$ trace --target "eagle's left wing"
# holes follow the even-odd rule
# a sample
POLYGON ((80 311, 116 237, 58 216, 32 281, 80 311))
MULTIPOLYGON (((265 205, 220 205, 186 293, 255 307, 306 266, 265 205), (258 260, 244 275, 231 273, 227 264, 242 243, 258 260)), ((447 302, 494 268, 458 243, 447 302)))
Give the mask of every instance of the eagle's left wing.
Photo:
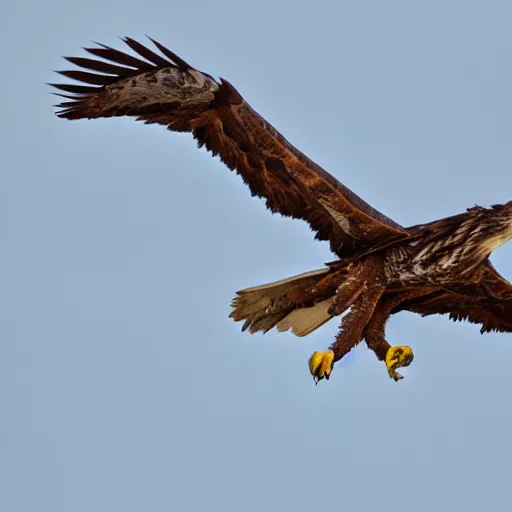
POLYGON ((512 284, 500 275, 487 259, 479 270, 479 275, 475 283, 459 286, 450 290, 441 290, 420 298, 405 302, 399 306, 398 310, 406 310, 426 316, 434 314, 448 314, 450 318, 456 321, 466 320, 472 323, 481 324, 481 333, 493 331, 504 332, 512 332, 512 284))
POLYGON ((54 84, 67 100, 60 104, 59 117, 69 119, 132 116, 147 123, 157 123, 167 126, 170 130, 191 132, 198 142, 220 158, 229 168, 239 173, 254 195, 266 199, 266 205, 273 212, 307 221, 320 240, 329 240, 332 251, 342 258, 391 240, 410 236, 408 231, 373 208, 294 147, 274 128, 248 105, 236 89, 223 79, 218 82, 209 75, 195 69, 166 48, 153 40, 161 55, 129 38, 123 41, 145 60, 103 45, 85 50, 101 59, 67 57, 68 61, 89 71, 74 70, 59 72, 65 76, 88 85, 54 84))

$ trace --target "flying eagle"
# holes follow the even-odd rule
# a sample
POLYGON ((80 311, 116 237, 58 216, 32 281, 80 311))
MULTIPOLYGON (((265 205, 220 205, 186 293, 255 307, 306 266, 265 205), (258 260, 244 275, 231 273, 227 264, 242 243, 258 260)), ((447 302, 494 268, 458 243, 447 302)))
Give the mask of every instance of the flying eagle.
POLYGON ((327 240, 337 259, 322 268, 275 282, 238 291, 232 303, 232 319, 244 322, 242 330, 267 332, 275 326, 280 331, 291 329, 296 336, 306 336, 332 318, 343 314, 339 333, 328 350, 314 353, 309 360, 309 367, 315 381, 329 378, 334 364, 364 339, 367 345, 386 365, 389 376, 395 380, 402 378, 396 369, 411 364, 413 353, 409 346, 390 346, 385 337, 385 323, 391 315, 404 310, 423 315, 448 314, 451 319, 481 324, 481 332, 512 332, 512 285, 496 272, 489 260, 490 253, 512 237, 512 202, 487 208, 476 206, 464 213, 425 224, 404 228, 372 207, 293 146, 271 125, 249 106, 240 93, 227 81, 197 70, 159 43, 151 39, 160 54, 130 38, 124 38, 124 43, 140 56, 136 57, 101 44, 85 50, 97 58, 65 57, 69 62, 85 70, 59 71, 61 75, 83 84, 52 84, 64 99, 56 116, 70 120, 130 116, 147 124, 158 123, 172 131, 191 132, 199 147, 203 146, 241 176, 253 195, 263 198, 271 212, 307 221, 319 240, 327 240))

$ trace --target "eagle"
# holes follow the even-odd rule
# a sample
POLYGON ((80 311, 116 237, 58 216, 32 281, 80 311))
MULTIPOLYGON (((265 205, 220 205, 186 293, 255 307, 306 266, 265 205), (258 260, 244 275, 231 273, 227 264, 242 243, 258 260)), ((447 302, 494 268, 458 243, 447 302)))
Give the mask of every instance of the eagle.
POLYGON ((309 369, 315 382, 329 378, 334 365, 363 340, 385 366, 390 377, 396 381, 402 378, 396 369, 410 365, 414 356, 410 346, 391 346, 386 339, 385 326, 390 316, 402 311, 414 312, 422 316, 439 314, 481 325, 481 333, 492 331, 512 332, 512 285, 496 271, 488 258, 494 250, 512 238, 512 202, 489 207, 473 206, 463 213, 424 224, 403 227, 375 209, 296 148, 267 121, 257 113, 231 83, 198 70, 158 42, 149 38, 154 48, 127 37, 121 40, 133 51, 126 53, 102 44, 84 50, 95 58, 64 57, 79 69, 57 72, 78 83, 48 84, 60 90, 56 94, 64 98, 55 114, 60 118, 71 120, 129 116, 148 124, 160 124, 175 132, 190 132, 199 144, 239 174, 253 195, 263 199, 271 212, 306 221, 318 240, 327 241, 336 259, 319 269, 274 282, 237 291, 232 303, 231 317, 251 333, 290 330, 299 337, 308 335, 334 317, 341 317, 339 332, 327 350, 314 352, 309 361, 309 369))

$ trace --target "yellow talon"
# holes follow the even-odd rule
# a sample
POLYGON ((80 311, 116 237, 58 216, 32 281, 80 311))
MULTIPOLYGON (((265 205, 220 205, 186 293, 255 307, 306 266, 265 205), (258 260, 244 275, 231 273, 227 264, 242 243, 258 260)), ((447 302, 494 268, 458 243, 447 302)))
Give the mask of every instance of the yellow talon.
POLYGON ((407 346, 395 346, 389 348, 386 355, 386 364, 388 371, 390 377, 397 381, 403 378, 403 376, 397 373, 396 370, 397 368, 409 366, 413 360, 414 356, 413 352, 411 348, 407 346))
POLYGON ((316 384, 324 378, 327 380, 329 379, 333 366, 334 352, 330 350, 323 352, 314 352, 309 360, 309 368, 310 372, 313 376, 314 380, 316 384))

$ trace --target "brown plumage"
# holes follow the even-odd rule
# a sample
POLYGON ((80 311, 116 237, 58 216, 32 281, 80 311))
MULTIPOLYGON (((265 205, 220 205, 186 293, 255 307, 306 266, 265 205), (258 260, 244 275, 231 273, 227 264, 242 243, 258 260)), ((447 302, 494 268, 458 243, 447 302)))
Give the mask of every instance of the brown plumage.
POLYGON ((63 71, 58 73, 83 84, 52 84, 66 100, 59 104, 58 116, 69 120, 127 116, 149 123, 161 124, 173 131, 190 132, 199 143, 240 175, 253 194, 264 199, 271 212, 307 221, 318 239, 327 241, 338 259, 322 269, 274 283, 239 291, 233 302, 232 317, 251 332, 290 329, 299 336, 305 336, 333 317, 352 310, 343 317, 341 330, 329 352, 312 355, 311 370, 316 379, 328 378, 333 364, 364 338, 379 359, 384 359, 393 378, 401 378, 394 370, 411 362, 413 353, 406 347, 390 347, 384 336, 385 324, 390 315, 403 310, 413 311, 422 315, 447 314, 452 318, 481 324, 483 331, 512 331, 512 285, 497 273, 487 258, 494 249, 512 237, 512 202, 487 208, 475 207, 462 214, 427 224, 404 228, 373 208, 293 146, 273 127, 254 111, 230 83, 199 71, 157 42, 151 40, 160 54, 128 37, 125 42, 139 57, 103 45, 85 50, 96 58, 69 57, 65 58, 83 70, 63 71))

